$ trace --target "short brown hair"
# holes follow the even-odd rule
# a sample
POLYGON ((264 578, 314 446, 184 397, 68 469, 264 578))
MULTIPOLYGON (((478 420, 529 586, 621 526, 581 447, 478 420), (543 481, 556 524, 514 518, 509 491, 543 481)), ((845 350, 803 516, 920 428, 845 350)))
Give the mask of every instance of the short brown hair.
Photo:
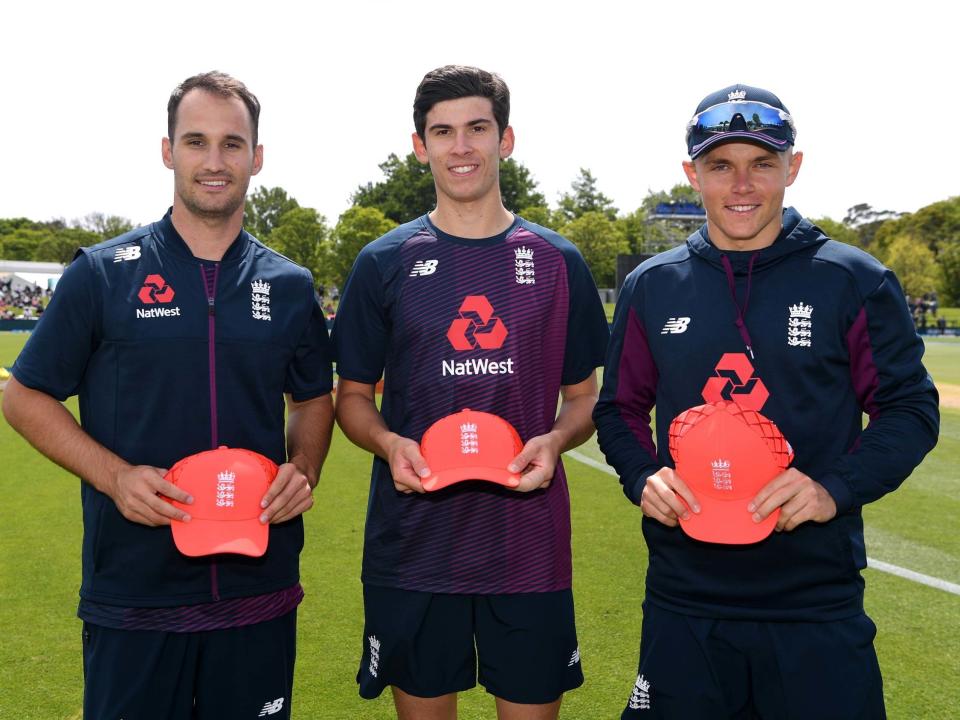
POLYGON ((414 104, 414 116, 415 129, 421 140, 425 140, 426 115, 438 102, 469 97, 482 97, 491 100, 493 113, 498 126, 498 131, 501 138, 509 123, 510 103, 509 89, 504 81, 499 75, 471 66, 447 65, 431 71, 425 75, 417 89, 414 104))
POLYGON ((190 77, 177 86, 171 94, 167 107, 168 115, 168 138, 173 142, 179 104, 184 96, 193 89, 200 89, 224 97, 237 97, 244 103, 250 115, 253 135, 253 147, 258 145, 258 126, 260 111, 260 103, 254 94, 249 91, 243 83, 229 75, 218 71, 211 71, 190 77))

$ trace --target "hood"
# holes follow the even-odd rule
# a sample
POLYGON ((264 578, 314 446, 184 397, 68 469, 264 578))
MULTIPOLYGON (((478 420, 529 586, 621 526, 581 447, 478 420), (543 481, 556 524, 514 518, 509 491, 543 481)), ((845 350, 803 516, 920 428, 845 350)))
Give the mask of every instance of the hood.
POLYGON ((723 271, 722 255, 729 259, 735 275, 746 275, 753 257, 753 273, 776 263, 793 253, 818 247, 828 239, 825 234, 808 220, 804 219, 793 207, 787 207, 783 212, 781 232, 773 244, 760 250, 752 251, 721 251, 710 241, 706 223, 686 240, 689 251, 723 271))

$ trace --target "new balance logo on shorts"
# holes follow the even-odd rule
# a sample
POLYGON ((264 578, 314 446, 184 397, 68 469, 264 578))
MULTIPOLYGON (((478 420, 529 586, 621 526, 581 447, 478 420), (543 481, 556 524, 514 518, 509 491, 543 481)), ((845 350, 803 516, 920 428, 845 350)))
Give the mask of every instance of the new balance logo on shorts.
POLYGON ((685 332, 691 320, 691 317, 671 317, 665 324, 660 334, 680 334, 685 332))
POLYGON ((579 646, 573 652, 568 663, 567 667, 572 667, 581 661, 581 657, 580 659, 579 646))
POLYGON ((424 276, 430 275, 437 271, 438 260, 434 259, 429 260, 420 260, 415 262, 409 274, 409 277, 424 276))
POLYGON ((264 705, 259 714, 258 717, 263 717, 275 714, 282 710, 285 697, 281 697, 271 701, 267 701, 264 705))

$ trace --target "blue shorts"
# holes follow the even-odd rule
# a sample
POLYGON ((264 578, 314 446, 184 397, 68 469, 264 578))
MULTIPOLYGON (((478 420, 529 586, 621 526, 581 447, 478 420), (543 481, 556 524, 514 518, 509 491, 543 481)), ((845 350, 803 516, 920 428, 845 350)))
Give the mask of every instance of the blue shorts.
POLYGON ((639 674, 620 719, 643 720, 655 718, 693 720, 810 720, 883 720, 885 714, 880 671, 873 643, 877 628, 865 614, 833 622, 761 622, 711 619, 678 614, 645 602, 644 607, 639 674))
POLYGON ((545 704, 559 699, 565 691, 581 686, 583 678, 576 635, 572 591, 553 592, 494 595, 437 594, 364 585, 365 621, 362 658, 357 678, 361 697, 377 698, 387 686, 394 686, 413 696, 431 698, 470 689, 479 681, 490 694, 514 703, 545 704))
POLYGON ((122 718, 141 720, 243 720, 248 719, 289 720, 295 659, 296 615, 294 611, 270 621, 228 629, 184 633, 111 629, 85 622, 83 628, 84 718, 122 718))

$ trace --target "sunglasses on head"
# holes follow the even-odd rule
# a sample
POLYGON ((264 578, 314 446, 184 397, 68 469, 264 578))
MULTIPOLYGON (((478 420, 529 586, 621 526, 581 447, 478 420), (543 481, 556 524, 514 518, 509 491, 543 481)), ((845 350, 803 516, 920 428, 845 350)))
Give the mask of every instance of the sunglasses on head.
POLYGON ((712 106, 697 114, 687 124, 687 141, 692 137, 704 142, 716 135, 731 132, 758 133, 778 144, 792 143, 796 135, 796 128, 792 118, 786 111, 758 101, 731 101, 712 106))

